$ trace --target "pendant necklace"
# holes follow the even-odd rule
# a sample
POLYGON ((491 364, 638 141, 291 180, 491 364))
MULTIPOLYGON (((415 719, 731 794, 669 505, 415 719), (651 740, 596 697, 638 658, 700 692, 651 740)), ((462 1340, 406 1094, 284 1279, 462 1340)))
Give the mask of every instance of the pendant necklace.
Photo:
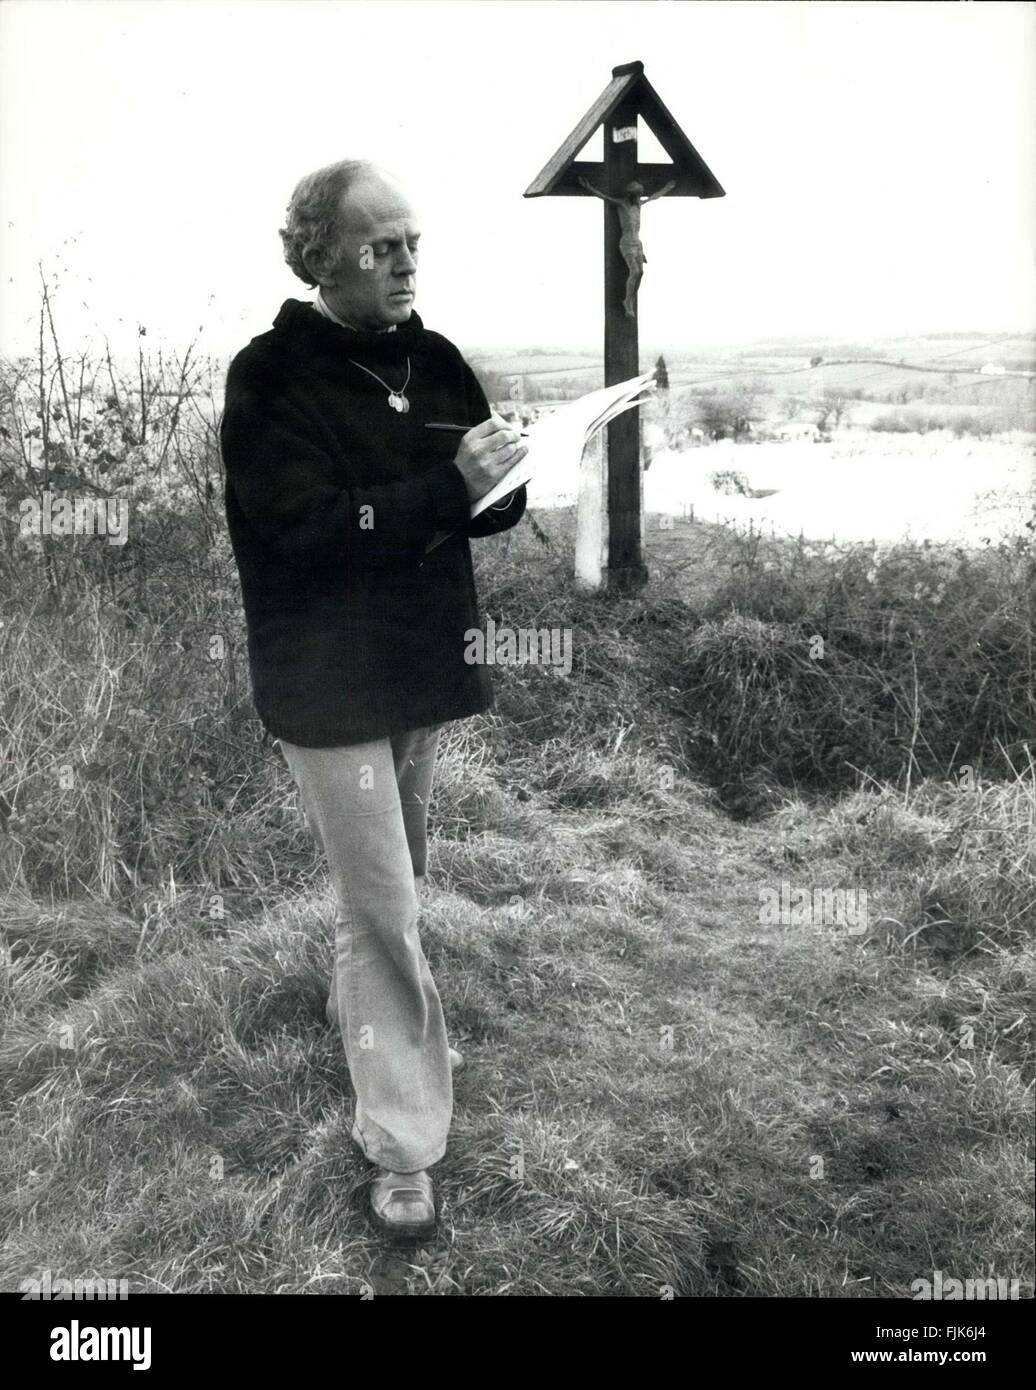
POLYGON ((407 372, 406 379, 399 391, 395 391, 376 374, 352 359, 347 359, 354 365, 373 377, 388 393, 388 402, 391 408, 400 413, 405 413, 409 411, 410 405, 405 393, 411 374, 410 356, 407 356, 407 372))

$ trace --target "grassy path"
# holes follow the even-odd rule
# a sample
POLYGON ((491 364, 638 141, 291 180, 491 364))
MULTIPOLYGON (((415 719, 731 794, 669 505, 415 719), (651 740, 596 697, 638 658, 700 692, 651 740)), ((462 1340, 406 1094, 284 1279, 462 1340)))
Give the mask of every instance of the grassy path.
POLYGON ((389 1251, 365 1224, 366 1165, 349 1140, 351 1096, 338 1038, 324 1023, 332 904, 322 885, 247 919, 204 922, 185 898, 146 928, 106 910, 70 906, 52 914, 12 898, 4 916, 15 950, 5 981, 9 1025, 0 1060, 5 1092, 2 1287, 49 1268, 55 1276, 128 1278, 131 1290, 466 1293, 837 1296, 910 1295, 910 1282, 940 1269, 960 1277, 1021 1276, 1030 1292, 1027 1083, 1004 1038, 979 1033, 969 1049, 959 1046, 962 1000, 925 961, 893 947, 876 924, 893 900, 893 873, 871 885, 871 931, 864 939, 825 929, 759 926, 759 889, 788 880, 824 886, 852 883, 859 863, 843 833, 857 801, 821 813, 795 804, 754 825, 733 825, 692 782, 651 798, 620 794, 594 809, 560 810, 538 797, 500 800, 480 835, 435 842, 422 931, 452 1033, 468 1060, 456 1079, 454 1137, 437 1174, 444 1204, 440 1239, 419 1252, 389 1251))

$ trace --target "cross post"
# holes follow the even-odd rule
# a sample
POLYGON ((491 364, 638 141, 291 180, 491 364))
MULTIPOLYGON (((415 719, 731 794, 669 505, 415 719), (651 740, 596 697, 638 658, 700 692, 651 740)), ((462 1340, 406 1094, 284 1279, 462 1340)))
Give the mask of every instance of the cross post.
MULTIPOLYGON (((607 426, 608 589, 625 591, 643 588, 649 575, 643 560, 643 522, 639 408, 633 408, 620 415, 607 426)), ((633 318, 623 308, 628 270, 620 249, 621 226, 615 206, 604 201, 604 366, 606 387, 639 375, 639 328, 635 305, 633 318)), ((622 197, 628 184, 639 177, 637 133, 638 112, 634 101, 628 98, 604 121, 604 170, 603 189, 613 197, 622 197)), ((621 75, 623 69, 613 69, 613 76, 621 75)))
MULTIPOLYGON (((671 182, 668 196, 719 197, 724 191, 647 80, 641 61, 613 67, 611 82, 530 185, 523 196, 595 196, 595 191, 614 199, 624 198, 632 180, 643 184, 646 197, 671 182), (638 158, 638 122, 643 118, 672 162, 642 165, 638 158), (576 157, 598 127, 602 128, 604 148, 603 163, 581 161, 576 157)), ((607 426, 607 577, 609 590, 623 591, 642 587, 649 578, 643 556, 643 520, 639 409, 626 410, 607 426)), ((606 387, 639 375, 639 345, 635 298, 629 315, 624 308, 629 268, 620 246, 623 230, 616 204, 603 200, 604 232, 604 367, 606 387)), ((592 505, 592 490, 581 490, 580 507, 592 505)), ((592 526, 587 530, 595 535, 604 527, 592 526)))

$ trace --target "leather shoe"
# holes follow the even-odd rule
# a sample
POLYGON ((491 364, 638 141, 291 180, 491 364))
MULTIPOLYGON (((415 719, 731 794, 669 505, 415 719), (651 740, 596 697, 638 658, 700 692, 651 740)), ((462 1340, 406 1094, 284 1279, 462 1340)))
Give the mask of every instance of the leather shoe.
POLYGON ((410 1173, 399 1173, 379 1168, 371 1185, 370 1206, 373 1223, 384 1233, 402 1239, 417 1239, 434 1233, 436 1226, 434 1191, 431 1177, 426 1170, 410 1173))

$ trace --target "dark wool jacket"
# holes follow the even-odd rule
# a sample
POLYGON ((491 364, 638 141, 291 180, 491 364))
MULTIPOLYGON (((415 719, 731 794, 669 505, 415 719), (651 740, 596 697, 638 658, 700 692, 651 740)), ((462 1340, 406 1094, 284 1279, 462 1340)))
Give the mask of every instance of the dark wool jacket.
POLYGON ((482 712, 494 703, 486 667, 464 662, 465 631, 480 626, 468 538, 503 532, 522 519, 527 491, 519 487, 504 510, 487 510, 472 522, 464 479, 454 462, 460 435, 424 429, 429 420, 474 426, 490 416, 489 402, 455 345, 425 327, 416 312, 393 332, 350 331, 321 316, 309 303, 288 299, 268 332, 254 338, 230 363, 221 428, 226 514, 243 593, 253 691, 257 712, 271 735, 302 746, 320 747, 361 742, 482 712), (402 387, 410 360, 409 413, 392 410, 384 388, 353 363, 361 363, 395 390, 402 387), (453 534, 426 554, 436 530, 453 534))

